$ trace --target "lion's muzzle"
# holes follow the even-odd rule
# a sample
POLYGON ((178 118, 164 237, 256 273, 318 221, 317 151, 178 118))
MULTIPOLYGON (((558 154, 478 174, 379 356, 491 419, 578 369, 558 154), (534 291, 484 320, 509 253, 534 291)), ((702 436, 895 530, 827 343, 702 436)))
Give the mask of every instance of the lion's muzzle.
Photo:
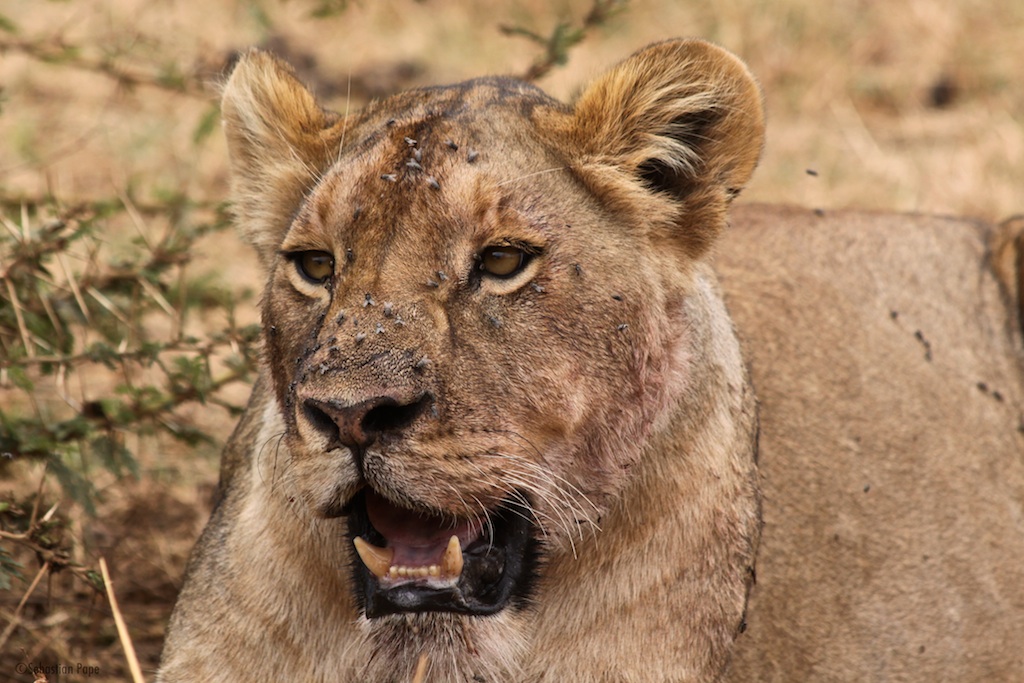
MULTIPOLYGON (((346 503, 332 503, 323 513, 328 516, 347 515, 349 532, 358 561, 352 562, 356 596, 367 617, 409 612, 453 612, 475 615, 492 614, 527 596, 536 554, 531 508, 525 493, 513 491, 511 497, 487 510, 476 495, 464 494, 478 505, 457 515, 423 504, 423 490, 417 495, 407 488, 411 481, 424 476, 415 459, 406 463, 404 476, 397 476, 389 461, 398 457, 392 449, 436 419, 437 398, 431 392, 412 385, 365 392, 354 401, 350 395, 344 399, 307 387, 300 387, 301 417, 326 443, 326 449, 346 447, 358 468, 361 490, 346 503)), ((462 498, 451 483, 448 488, 462 498)))

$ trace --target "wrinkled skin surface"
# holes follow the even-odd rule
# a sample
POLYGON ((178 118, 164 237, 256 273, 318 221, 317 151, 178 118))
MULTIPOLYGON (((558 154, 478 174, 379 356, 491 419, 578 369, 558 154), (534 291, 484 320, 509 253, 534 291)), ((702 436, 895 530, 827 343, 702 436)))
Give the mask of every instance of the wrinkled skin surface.
MULTIPOLYGON (((917 467, 960 457, 959 442, 940 439, 914 450, 931 412, 875 412, 873 366, 923 392, 919 367, 877 357, 892 320, 872 320, 879 295, 864 280, 942 318, 943 306, 969 310, 972 293, 948 301, 928 289, 942 280, 936 270, 912 270, 916 243, 890 252, 909 272, 884 262, 871 271, 846 264, 838 300, 821 265, 843 239, 871 258, 885 234, 856 229, 863 217, 830 221, 769 209, 745 209, 722 242, 728 206, 752 174, 764 140, 760 93, 745 67, 730 54, 700 41, 669 41, 644 49, 599 78, 569 107, 516 80, 491 79, 403 93, 346 118, 321 109, 284 64, 257 50, 243 56, 225 88, 223 104, 239 230, 256 248, 266 269, 264 370, 221 463, 220 501, 193 555, 170 627, 158 680, 409 681, 420 666, 430 681, 720 681, 734 658, 734 680, 881 680, 910 671, 917 655, 877 656, 923 619, 894 617, 929 596, 957 595, 966 625, 989 619, 994 638, 1019 626, 1019 611, 983 609, 967 584, 941 585, 907 569, 921 549, 967 558, 978 525, 996 525, 1010 559, 1020 556, 1020 542, 993 510, 1019 499, 1020 435, 1004 428, 986 441, 985 462, 1005 464, 990 509, 951 525, 889 506, 872 512, 827 489, 858 416, 872 416, 872 449, 857 466, 907 461, 892 499, 906 500, 917 467), (844 556, 809 530, 831 529, 835 518, 861 534, 891 528, 903 560, 870 573, 889 593, 847 566, 861 561, 855 547, 844 556), (764 482, 757 475, 758 426, 753 388, 711 262, 720 270, 764 403, 764 482), (842 360, 855 357, 860 385, 833 374, 847 366, 814 348, 817 333, 842 360), (768 492, 758 584, 751 589, 761 529, 761 483, 768 492), (864 594, 880 605, 862 614, 839 596, 864 594), (835 338, 837 319, 862 321, 857 336, 835 338), (825 391, 833 382, 872 389, 848 396, 825 391), (809 257, 808 286, 787 293, 809 257)), ((952 338, 966 373, 1002 371, 1002 403, 1021 406, 1012 288, 999 289, 968 234, 947 255, 975 278, 988 307, 973 310, 952 338)), ((1005 596, 1017 577, 990 553, 972 577, 1005 596)), ((999 419, 986 403, 962 435, 971 444, 999 419)), ((894 218, 913 237, 930 235, 928 221, 894 218)), ((994 644, 988 671, 1018 671, 994 644)), ((966 492, 973 480, 949 476, 940 482, 966 492)), ((989 641, 973 632, 956 642, 964 649, 989 641)), ((910 500, 943 502, 923 490, 910 500)), ((936 615, 930 633, 949 635, 936 615)))

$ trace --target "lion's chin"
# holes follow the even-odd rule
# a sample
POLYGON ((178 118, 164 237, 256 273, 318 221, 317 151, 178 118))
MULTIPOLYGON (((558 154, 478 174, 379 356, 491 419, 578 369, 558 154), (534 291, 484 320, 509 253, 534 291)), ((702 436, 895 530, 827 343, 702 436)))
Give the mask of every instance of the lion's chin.
POLYGON ((368 487, 360 492, 346 508, 349 534, 358 560, 352 562, 353 582, 356 597, 367 618, 403 613, 444 612, 472 615, 493 615, 511 605, 522 606, 528 598, 534 578, 538 549, 530 516, 519 506, 507 502, 480 520, 460 520, 399 507, 368 487))
POLYGON ((360 621, 360 628, 369 647, 361 669, 354 680, 365 681, 521 681, 526 679, 522 666, 528 643, 517 619, 507 612, 490 617, 480 618, 450 613, 430 612, 426 613, 392 615, 360 621), (420 675, 425 668, 428 675, 420 675))

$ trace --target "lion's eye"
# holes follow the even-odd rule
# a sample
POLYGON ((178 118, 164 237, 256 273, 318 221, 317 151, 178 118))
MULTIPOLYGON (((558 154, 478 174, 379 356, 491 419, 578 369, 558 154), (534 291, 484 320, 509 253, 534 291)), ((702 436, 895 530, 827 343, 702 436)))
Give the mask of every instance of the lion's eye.
POLYGON ((528 261, 529 255, 522 250, 511 246, 487 247, 480 254, 480 268, 488 274, 498 278, 509 278, 521 271, 528 261))
POLYGON ((295 254, 293 259, 298 272, 308 281, 314 284, 324 284, 334 273, 334 259, 331 254, 321 251, 306 251, 295 254))

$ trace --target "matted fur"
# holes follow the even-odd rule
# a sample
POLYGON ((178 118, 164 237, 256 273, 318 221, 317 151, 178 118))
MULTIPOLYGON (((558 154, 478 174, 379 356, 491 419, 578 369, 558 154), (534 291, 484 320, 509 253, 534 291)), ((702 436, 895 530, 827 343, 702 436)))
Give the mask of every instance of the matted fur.
MULTIPOLYGON (((1022 405, 1019 332, 1008 294, 995 285, 974 228, 939 234, 928 219, 846 216, 831 220, 764 208, 741 211, 717 259, 764 401, 765 543, 749 616, 744 620, 761 526, 754 394, 710 261, 731 200, 749 178, 760 154, 764 122, 757 85, 737 58, 702 41, 668 41, 643 50, 599 78, 568 108, 522 82, 494 78, 400 94, 346 119, 322 110, 284 64, 257 50, 242 57, 224 91, 223 113, 232 162, 237 221, 266 266, 264 367, 247 410, 223 456, 218 506, 195 550, 171 624, 158 680, 408 681, 425 653, 430 681, 720 681, 738 641, 735 680, 934 680, 940 664, 957 680, 978 680, 977 671, 1021 672, 1004 636, 1020 626, 1019 587, 1021 439, 1007 417, 1022 405), (367 481, 398 504, 471 518, 513 493, 537 520, 542 562, 530 600, 488 617, 428 614, 365 619, 353 598, 344 518, 330 516, 367 481), (408 404, 428 391, 434 408, 366 452, 361 469, 301 409, 306 400, 355 404, 377 396, 408 404), (932 401, 937 388, 975 375, 989 393, 974 388, 971 418, 935 426, 928 410, 899 411, 877 400, 902 382, 913 406, 932 401), (498 281, 477 276, 476 255, 488 245, 526 243, 541 251, 518 280, 498 281), (326 287, 303 280, 286 254, 307 250, 333 253, 336 271, 326 287), (946 499, 968 506, 970 487, 987 482, 983 507, 935 517, 946 499), (957 279, 945 282, 938 267, 919 258, 922 244, 946 251, 957 279), (949 654, 951 624, 961 648, 986 652, 982 666, 949 654), (896 537, 893 562, 871 544, 874 528, 896 537), (927 636, 940 653, 899 649, 917 634, 927 636), (934 354, 927 364, 904 362, 908 349, 934 354), (960 572, 911 571, 930 561, 927 569, 956 562, 960 572), (934 659, 915 672, 911 655, 934 659), (989 530, 1000 548, 982 549, 989 530), (925 595, 945 605, 922 608, 925 595)), ((950 412, 960 393, 938 399, 950 412)))

